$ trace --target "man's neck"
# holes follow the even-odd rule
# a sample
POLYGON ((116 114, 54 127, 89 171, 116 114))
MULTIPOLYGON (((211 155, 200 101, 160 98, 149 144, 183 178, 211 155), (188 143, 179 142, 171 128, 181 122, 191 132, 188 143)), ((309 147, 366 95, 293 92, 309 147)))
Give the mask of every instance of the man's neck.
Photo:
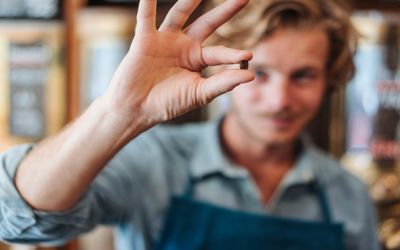
POLYGON ((225 153, 226 153, 232 162, 247 169, 259 190, 261 197, 263 203, 269 203, 270 201, 284 177, 294 164, 296 155, 296 147, 295 142, 284 144, 276 144, 262 143, 240 133, 244 132, 239 129, 234 129, 230 128, 232 121, 226 120, 231 118, 227 117, 223 122, 221 129, 221 139, 225 153))

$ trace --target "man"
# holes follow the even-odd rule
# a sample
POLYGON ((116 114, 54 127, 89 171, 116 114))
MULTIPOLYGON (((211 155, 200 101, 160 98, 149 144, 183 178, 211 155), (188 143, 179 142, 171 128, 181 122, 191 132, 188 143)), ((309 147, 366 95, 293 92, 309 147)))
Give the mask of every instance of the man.
POLYGON ((128 53, 117 70, 106 93, 95 101, 85 113, 58 135, 47 139, 34 147, 23 146, 9 150, 1 158, 0 235, 3 240, 14 242, 34 242, 57 243, 70 239, 100 223, 118 225, 117 249, 286 249, 378 249, 373 209, 365 187, 332 160, 304 140, 299 139, 303 128, 318 110, 321 100, 332 84, 336 85, 348 79, 352 69, 349 39, 350 29, 348 15, 344 15, 340 3, 335 1, 324 2, 315 0, 273 1, 264 6, 263 17, 257 22, 264 26, 257 39, 249 47, 251 51, 242 51, 218 46, 202 47, 203 41, 217 28, 241 8, 246 1, 226 1, 201 17, 181 32, 183 25, 200 1, 181 0, 172 8, 158 31, 155 27, 155 0, 141 0, 138 12, 136 34, 128 53), (150 128, 160 122, 177 116, 193 108, 207 103, 215 97, 232 89, 232 109, 222 118, 207 124, 150 128), (252 58, 251 70, 229 69, 205 79, 199 74, 206 66, 238 63, 252 58))

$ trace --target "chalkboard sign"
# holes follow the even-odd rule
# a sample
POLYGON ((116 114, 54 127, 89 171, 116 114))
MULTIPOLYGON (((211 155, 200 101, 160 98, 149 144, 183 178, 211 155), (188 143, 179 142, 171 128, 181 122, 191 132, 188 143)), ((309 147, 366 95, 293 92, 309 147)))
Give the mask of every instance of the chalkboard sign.
POLYGON ((61 18, 62 8, 61 0, 0 0, 0 18, 5 19, 57 19, 61 18))
POLYGON ((44 136, 45 132, 45 89, 48 78, 48 66, 50 59, 50 51, 41 41, 29 44, 25 44, 11 43, 9 53, 9 87, 10 91, 9 96, 10 103, 9 124, 10 134, 15 136, 26 137, 36 139, 44 136))

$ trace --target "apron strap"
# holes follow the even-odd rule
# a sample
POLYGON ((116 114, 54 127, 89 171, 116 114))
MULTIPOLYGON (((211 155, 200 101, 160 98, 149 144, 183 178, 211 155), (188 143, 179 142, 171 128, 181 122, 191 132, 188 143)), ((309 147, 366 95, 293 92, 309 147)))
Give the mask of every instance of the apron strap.
POLYGON ((313 182, 313 187, 317 194, 321 210, 323 218, 324 221, 328 223, 332 223, 331 210, 330 212, 329 203, 324 189, 318 181, 314 181, 316 182, 313 182))
POLYGON ((193 194, 194 185, 196 184, 196 179, 192 177, 189 177, 189 179, 185 189, 183 193, 183 197, 187 198, 191 198, 193 194))

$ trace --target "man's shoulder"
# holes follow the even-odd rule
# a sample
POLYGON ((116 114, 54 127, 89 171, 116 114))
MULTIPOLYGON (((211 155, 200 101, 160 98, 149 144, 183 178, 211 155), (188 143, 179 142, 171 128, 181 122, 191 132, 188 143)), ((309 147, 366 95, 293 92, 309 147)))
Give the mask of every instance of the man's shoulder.
POLYGON ((163 143, 171 144, 194 144, 198 142, 200 138, 202 138, 207 132, 210 126, 210 122, 197 122, 199 123, 175 124, 162 124, 155 127, 149 131, 148 136, 155 138, 163 143))
POLYGON ((362 193, 366 194, 367 188, 364 182, 358 177, 349 172, 339 161, 325 152, 316 148, 310 149, 310 154, 314 162, 318 178, 322 181, 323 185, 328 188, 340 191, 349 195, 353 194, 358 195, 362 193))

